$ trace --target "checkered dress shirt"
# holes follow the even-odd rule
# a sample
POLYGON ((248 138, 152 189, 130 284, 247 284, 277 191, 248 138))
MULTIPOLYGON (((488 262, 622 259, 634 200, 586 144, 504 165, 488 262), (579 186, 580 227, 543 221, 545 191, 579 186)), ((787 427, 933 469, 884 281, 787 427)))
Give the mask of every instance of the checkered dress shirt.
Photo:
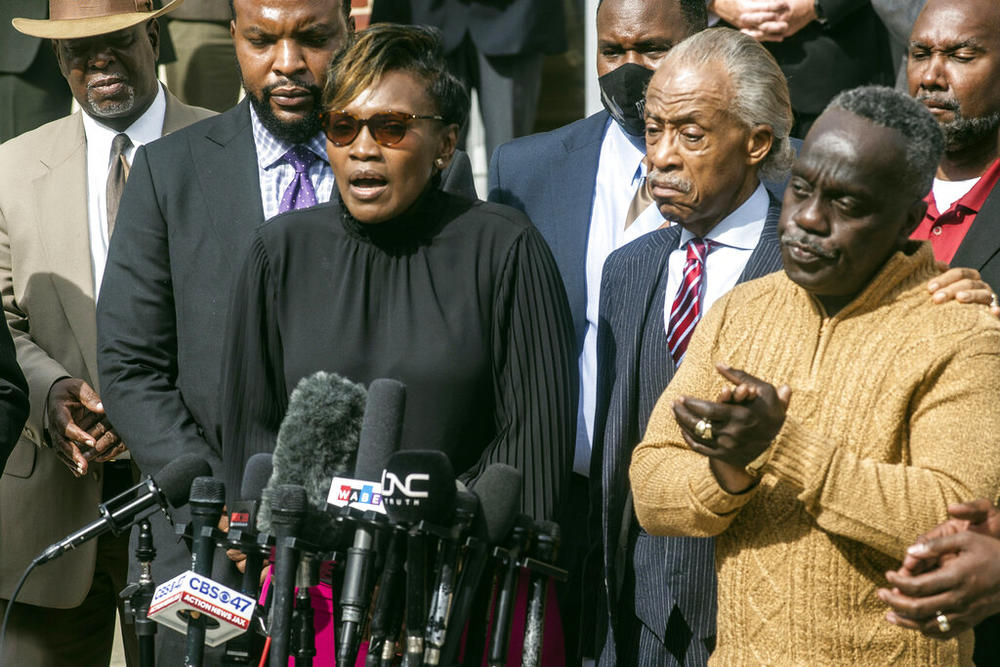
MULTIPOLYGON (((295 177, 295 169, 281 157, 291 148, 292 144, 278 139, 262 125, 252 105, 250 109, 253 136, 256 148, 259 179, 260 184, 264 218, 269 219, 278 214, 280 202, 285 191, 295 177)), ((309 168, 309 177, 315 190, 318 203, 326 203, 331 199, 334 177, 328 159, 324 135, 318 132, 306 145, 319 158, 309 168)))

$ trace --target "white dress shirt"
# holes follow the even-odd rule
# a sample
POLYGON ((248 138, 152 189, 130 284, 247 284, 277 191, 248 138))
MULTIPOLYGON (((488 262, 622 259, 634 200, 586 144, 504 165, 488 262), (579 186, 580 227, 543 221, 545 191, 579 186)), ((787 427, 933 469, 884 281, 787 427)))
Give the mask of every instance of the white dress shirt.
MULTIPOLYGON (((766 219, 769 206, 769 195, 762 183, 746 201, 714 227, 705 237, 715 243, 708 255, 702 275, 702 292, 701 315, 705 315, 717 299, 732 289, 736 284, 759 241, 766 219)), ((694 238, 693 234, 685 229, 681 234, 678 248, 671 253, 668 259, 668 274, 664 312, 664 330, 669 334, 670 312, 680 286, 686 259, 688 242, 694 238)))
POLYGON ((633 198, 645 176, 645 146, 643 137, 630 137, 618 124, 609 118, 602 142, 598 166, 586 253, 587 327, 583 348, 579 361, 581 387, 578 414, 577 443, 574 461, 574 471, 585 476, 589 474, 590 451, 592 446, 596 399, 597 365, 597 344, 600 286, 604 262, 612 252, 641 236, 660 227, 665 221, 654 204, 650 204, 626 230, 625 220, 633 198))
MULTIPOLYGON (((83 111, 82 116, 87 146, 87 170, 88 220, 95 298, 99 295, 108 249, 107 200, 106 192, 111 163, 111 148, 114 138, 118 133, 83 111)), ((131 145, 125 152, 126 161, 131 165, 137 148, 162 136, 166 105, 165 95, 162 86, 159 86, 154 100, 143 114, 124 131, 131 141, 131 145)))

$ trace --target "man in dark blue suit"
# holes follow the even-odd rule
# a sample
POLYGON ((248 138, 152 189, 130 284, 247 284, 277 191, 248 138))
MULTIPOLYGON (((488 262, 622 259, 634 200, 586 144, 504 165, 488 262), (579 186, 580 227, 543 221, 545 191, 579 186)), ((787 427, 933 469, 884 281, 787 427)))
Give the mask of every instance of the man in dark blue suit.
MULTIPOLYGON (((597 14, 598 57, 597 68, 605 110, 554 131, 513 140, 494 151, 490 167, 489 200, 517 207, 526 213, 546 239, 556 259, 569 299, 574 322, 582 379, 576 456, 567 515, 563 522, 563 561, 576 577, 559 592, 564 615, 595 606, 580 603, 579 594, 586 581, 598 582, 599 572, 580 581, 586 533, 584 513, 578 509, 587 503, 589 464, 596 377, 597 312, 601 270, 608 253, 664 223, 643 188, 645 155, 643 107, 645 88, 657 64, 674 44, 706 27, 707 17, 704 0, 601 0, 597 14)), ((566 618, 566 639, 571 651, 578 646, 574 619, 566 618)), ((585 631, 584 656, 595 650, 585 631)))
POLYGON ((646 101, 646 138, 650 191, 661 214, 674 225, 653 232, 612 253, 605 265, 601 289, 597 387, 592 479, 601 489, 600 502, 605 588, 609 621, 601 665, 704 665, 714 645, 716 605, 713 545, 710 539, 649 537, 635 523, 628 482, 628 466, 632 450, 641 438, 655 402, 672 377, 701 313, 736 284, 780 269, 781 261, 776 229, 781 206, 760 180, 764 177, 779 181, 795 154, 788 137, 793 121, 787 84, 775 60, 750 37, 728 29, 707 31, 679 45, 662 61, 649 86, 646 101))

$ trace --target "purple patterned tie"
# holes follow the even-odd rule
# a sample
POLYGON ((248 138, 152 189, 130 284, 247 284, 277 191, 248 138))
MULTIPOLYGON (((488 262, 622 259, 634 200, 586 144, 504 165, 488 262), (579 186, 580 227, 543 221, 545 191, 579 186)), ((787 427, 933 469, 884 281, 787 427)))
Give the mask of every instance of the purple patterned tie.
POLYGON ((280 202, 279 213, 310 207, 317 204, 316 194, 308 175, 309 168, 317 159, 316 155, 304 145, 295 145, 281 157, 295 169, 295 177, 287 187, 280 202))

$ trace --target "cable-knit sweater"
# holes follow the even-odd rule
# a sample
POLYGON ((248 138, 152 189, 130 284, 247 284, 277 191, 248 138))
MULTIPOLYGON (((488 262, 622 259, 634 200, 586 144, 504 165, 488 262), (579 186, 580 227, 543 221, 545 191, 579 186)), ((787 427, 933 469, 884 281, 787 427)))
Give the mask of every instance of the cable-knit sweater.
POLYGON ((875 596, 887 570, 898 568, 906 547, 921 533, 945 519, 948 503, 995 495, 1000 485, 1000 325, 985 307, 931 303, 925 284, 936 272, 929 244, 895 253, 861 294, 832 318, 827 316, 818 301, 781 272, 738 286, 715 304, 696 330, 681 368, 656 405, 643 442, 635 449, 630 470, 636 514, 644 529, 655 535, 717 536, 718 642, 710 664, 783 665, 971 665, 972 632, 943 643, 886 623, 887 607, 875 596), (686 447, 673 415, 672 402, 681 395, 715 400, 726 382, 713 365, 724 361, 777 386, 787 382, 793 390, 785 422, 770 447, 749 468, 760 470, 759 484, 737 496, 723 491, 710 471, 709 460, 686 447))

